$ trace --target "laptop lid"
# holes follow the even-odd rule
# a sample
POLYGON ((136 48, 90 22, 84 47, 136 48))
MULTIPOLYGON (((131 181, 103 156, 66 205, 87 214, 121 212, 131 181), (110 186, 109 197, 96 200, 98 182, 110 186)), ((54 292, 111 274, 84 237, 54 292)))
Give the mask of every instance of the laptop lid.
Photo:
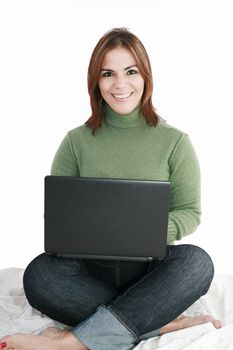
POLYGON ((57 256, 99 259, 145 261, 156 259, 162 259, 166 254, 170 183, 163 181, 131 180, 117 179, 87 178, 59 176, 45 176, 45 252, 49 254, 56 254, 57 256))

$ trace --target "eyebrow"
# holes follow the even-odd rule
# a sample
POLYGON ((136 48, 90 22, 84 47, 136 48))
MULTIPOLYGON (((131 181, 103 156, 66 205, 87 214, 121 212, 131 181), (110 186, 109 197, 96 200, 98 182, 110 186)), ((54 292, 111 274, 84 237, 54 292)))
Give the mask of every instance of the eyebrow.
MULTIPOLYGON (((113 72, 114 70, 106 68, 102 68, 101 71, 108 71, 113 72)), ((126 70, 127 70, 133 67, 139 67, 136 65, 133 65, 129 66, 123 69, 126 70)))

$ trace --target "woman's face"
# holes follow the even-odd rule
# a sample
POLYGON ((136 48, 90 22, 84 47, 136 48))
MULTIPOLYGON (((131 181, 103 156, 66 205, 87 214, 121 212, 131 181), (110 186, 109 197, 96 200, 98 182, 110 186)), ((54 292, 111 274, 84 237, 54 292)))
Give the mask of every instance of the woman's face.
POLYGON ((105 101, 115 112, 123 115, 129 113, 134 110, 136 106, 138 106, 142 97, 144 89, 144 81, 133 57, 129 50, 122 47, 117 47, 106 53, 102 63, 99 82, 99 88, 102 96, 105 101))

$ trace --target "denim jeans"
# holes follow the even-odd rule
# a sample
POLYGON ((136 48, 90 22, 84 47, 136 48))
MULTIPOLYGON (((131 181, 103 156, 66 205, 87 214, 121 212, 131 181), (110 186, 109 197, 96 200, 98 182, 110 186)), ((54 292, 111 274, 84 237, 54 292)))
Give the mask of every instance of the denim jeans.
POLYGON ((204 250, 196 246, 186 245, 167 246, 167 252, 164 260, 147 263, 137 262, 118 262, 114 261, 59 258, 42 254, 35 258, 27 267, 24 274, 24 285, 25 293, 29 302, 32 306, 53 319, 73 327, 71 331, 89 350, 129 350, 142 340, 154 336, 158 336, 160 328, 176 318, 198 299, 208 291, 214 272, 212 260, 204 250))

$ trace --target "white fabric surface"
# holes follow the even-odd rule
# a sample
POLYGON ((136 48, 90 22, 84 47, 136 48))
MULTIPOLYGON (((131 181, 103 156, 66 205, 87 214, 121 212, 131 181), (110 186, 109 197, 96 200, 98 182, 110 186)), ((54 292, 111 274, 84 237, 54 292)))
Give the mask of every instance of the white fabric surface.
MULTIPOLYGON (((218 330, 210 323, 192 327, 178 331, 169 333, 159 337, 152 338, 146 341, 143 341, 135 347, 135 350, 153 350, 157 349, 166 350, 233 350, 233 275, 216 274, 208 293, 191 306, 185 313, 190 316, 210 314, 223 322, 225 326, 218 330)), ((64 328, 62 324, 55 322, 34 309, 32 309, 28 303, 24 294, 22 283, 23 269, 13 268, 0 270, 0 338, 8 334, 13 334, 17 332, 24 332, 37 334, 43 329, 50 326, 56 326, 64 328)))

